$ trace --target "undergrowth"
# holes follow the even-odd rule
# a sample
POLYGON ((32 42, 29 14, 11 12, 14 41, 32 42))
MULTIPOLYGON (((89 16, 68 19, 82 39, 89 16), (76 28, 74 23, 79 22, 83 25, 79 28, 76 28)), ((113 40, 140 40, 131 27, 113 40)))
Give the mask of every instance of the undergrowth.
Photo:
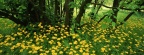
POLYGON ((101 25, 95 26, 95 23, 89 24, 91 25, 86 25, 81 28, 79 28, 77 29, 78 33, 74 33, 73 29, 70 29, 71 32, 66 31, 68 28, 63 25, 64 24, 59 24, 59 26, 55 26, 47 25, 43 26, 42 23, 38 23, 37 25, 30 24, 29 26, 22 28, 24 27, 18 27, 16 32, 11 33, 6 35, 0 34, 0 55, 140 55, 144 54, 144 27, 142 22, 138 21, 134 23, 133 21, 128 21, 127 24, 125 24, 114 31, 113 31, 109 29, 102 29, 101 25))

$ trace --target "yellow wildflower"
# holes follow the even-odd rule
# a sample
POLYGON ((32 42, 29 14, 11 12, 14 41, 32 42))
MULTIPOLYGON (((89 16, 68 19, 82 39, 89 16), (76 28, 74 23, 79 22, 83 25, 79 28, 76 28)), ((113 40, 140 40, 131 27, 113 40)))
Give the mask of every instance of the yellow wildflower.
POLYGON ((54 27, 49 27, 50 30, 54 30, 54 27))
POLYGON ((82 53, 84 51, 81 49, 78 51, 82 53))
POLYGON ((101 52, 104 52, 105 50, 105 48, 101 48, 101 52))
POLYGON ((74 44, 77 44, 79 42, 75 41, 74 40, 74 44))
POLYGON ((73 55, 73 52, 71 51, 70 50, 69 55, 73 55))
POLYGON ((0 50, 0 54, 1 53, 4 51, 0 50))
POLYGON ((63 54, 63 51, 59 51, 59 54, 63 54))
POLYGON ((57 55, 57 53, 52 53, 52 55, 57 55))
POLYGON ((85 53, 85 52, 81 55, 89 55, 89 53, 85 53))

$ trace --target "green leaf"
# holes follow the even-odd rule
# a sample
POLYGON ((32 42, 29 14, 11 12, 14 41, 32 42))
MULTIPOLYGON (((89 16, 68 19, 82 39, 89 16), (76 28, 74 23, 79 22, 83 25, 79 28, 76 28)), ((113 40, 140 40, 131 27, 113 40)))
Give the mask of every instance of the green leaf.
POLYGON ((112 26, 115 27, 116 25, 116 23, 114 22, 112 22, 112 26))
POLYGON ((68 40, 63 40, 64 42, 63 43, 65 47, 70 47, 68 40))
POLYGON ((6 7, 1 1, 0 4, 0 9, 5 9, 6 7))
POLYGON ((102 26, 102 29, 106 29, 108 26, 106 24, 102 24, 101 28, 102 26))
POLYGON ((112 22, 112 19, 108 18, 105 20, 109 23, 112 22))
POLYGON ((109 16, 111 16, 113 12, 112 10, 111 10, 107 11, 102 13, 109 16))
POLYGON ((72 2, 69 3, 70 8, 74 8, 79 6, 75 3, 73 2, 72 2))

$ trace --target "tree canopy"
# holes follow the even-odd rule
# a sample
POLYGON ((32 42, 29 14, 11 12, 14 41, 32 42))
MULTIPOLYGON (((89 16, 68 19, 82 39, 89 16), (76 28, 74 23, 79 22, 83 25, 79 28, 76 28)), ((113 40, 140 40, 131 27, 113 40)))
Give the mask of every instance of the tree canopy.
MULTIPOLYGON (((111 20, 110 23, 115 24, 118 26, 123 24, 123 22, 121 22, 117 21, 117 16, 119 11, 122 10, 128 10, 129 12, 129 14, 125 17, 123 21, 126 22, 132 14, 143 11, 144 9, 144 1, 142 0, 81 0, 83 1, 77 0, 0 0, 0 17, 3 18, 7 18, 13 21, 18 24, 24 25, 25 26, 29 24, 29 23, 33 23, 42 22, 44 24, 46 24, 55 25, 56 23, 64 21, 65 25, 66 26, 70 27, 72 24, 73 22, 75 25, 75 27, 79 27, 84 25, 85 24, 81 24, 81 21, 82 15, 83 17, 86 12, 86 9, 87 11, 89 5, 93 5, 93 9, 90 17, 93 19, 98 19, 100 20, 96 21, 98 25, 104 18, 105 20, 106 16, 108 20, 111 20), (108 8, 111 9, 100 18, 96 18, 97 15, 99 11, 102 7, 108 8), (113 4, 108 4, 107 2, 111 2, 113 4), (76 16, 74 16, 74 12, 76 12, 76 16), (118 22, 120 23, 119 25, 117 24, 118 22)), ((114 24, 113 26, 115 26, 114 24)))

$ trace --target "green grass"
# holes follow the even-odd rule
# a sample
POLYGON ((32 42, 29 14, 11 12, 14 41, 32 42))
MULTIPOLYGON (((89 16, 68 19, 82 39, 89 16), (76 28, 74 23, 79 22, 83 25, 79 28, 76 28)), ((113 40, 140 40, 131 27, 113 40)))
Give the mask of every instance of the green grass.
POLYGON ((10 20, 9 19, 1 18, 0 19, 0 34, 7 35, 5 34, 10 34, 16 30, 13 29, 16 24, 10 20))
MULTIPOLYGON (((76 30, 79 32, 77 33, 73 33, 72 31, 69 35, 68 32, 65 30, 68 28, 64 27, 64 24, 60 24, 60 26, 52 26, 48 25, 46 26, 42 26, 41 23, 40 23, 36 25, 31 24, 28 28, 29 29, 35 29, 33 28, 37 27, 37 30, 35 31, 27 31, 25 28, 19 27, 16 32, 14 28, 14 24, 12 21, 5 19, 0 19, 0 55, 142 55, 144 52, 144 20, 143 18, 136 15, 133 15, 127 22, 116 30, 115 31, 107 29, 103 29, 102 30, 101 25, 95 26, 96 23, 91 23, 91 27, 90 25, 86 25, 80 30, 81 29, 76 30), (3 28, 6 27, 8 28, 3 28)), ((127 15, 128 13, 121 11, 119 14, 118 18, 120 19, 127 15)), ((84 22, 88 22, 89 21, 83 20, 84 22)), ((70 30, 73 31, 73 29, 70 30)))

